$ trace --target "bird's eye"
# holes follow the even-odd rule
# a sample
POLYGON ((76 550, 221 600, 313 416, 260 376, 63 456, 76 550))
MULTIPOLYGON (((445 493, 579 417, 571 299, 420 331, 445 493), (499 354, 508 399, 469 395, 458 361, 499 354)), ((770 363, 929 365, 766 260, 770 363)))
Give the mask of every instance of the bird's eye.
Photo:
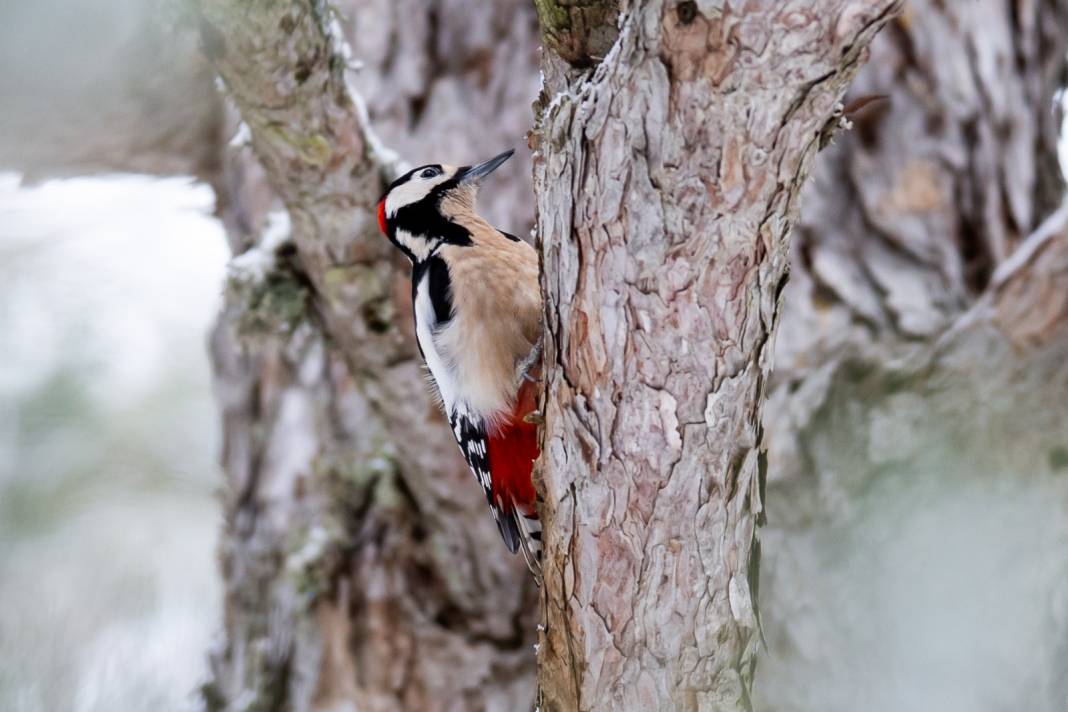
POLYGON ((440 173, 440 170, 434 167, 430 167, 423 170, 419 175, 423 178, 432 178, 436 176, 440 173))

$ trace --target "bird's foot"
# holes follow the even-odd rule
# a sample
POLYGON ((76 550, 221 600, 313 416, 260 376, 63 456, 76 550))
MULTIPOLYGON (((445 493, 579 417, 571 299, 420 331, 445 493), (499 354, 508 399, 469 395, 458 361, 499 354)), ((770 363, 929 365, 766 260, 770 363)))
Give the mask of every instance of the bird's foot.
POLYGON ((522 418, 524 422, 529 424, 540 425, 544 425, 544 413, 540 410, 533 410, 522 418))

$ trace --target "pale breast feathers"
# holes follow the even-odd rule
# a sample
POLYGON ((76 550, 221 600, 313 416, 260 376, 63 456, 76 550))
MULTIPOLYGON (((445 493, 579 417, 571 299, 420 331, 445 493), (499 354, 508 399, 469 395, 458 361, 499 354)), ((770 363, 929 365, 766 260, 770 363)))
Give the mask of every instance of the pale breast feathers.
POLYGON ((449 268, 454 319, 437 336, 437 343, 454 364, 457 380, 472 410, 492 421, 506 415, 513 405, 517 387, 516 368, 529 354, 540 335, 541 306, 536 252, 529 245, 497 233, 490 235, 473 231, 474 248, 445 246, 440 250, 449 268))

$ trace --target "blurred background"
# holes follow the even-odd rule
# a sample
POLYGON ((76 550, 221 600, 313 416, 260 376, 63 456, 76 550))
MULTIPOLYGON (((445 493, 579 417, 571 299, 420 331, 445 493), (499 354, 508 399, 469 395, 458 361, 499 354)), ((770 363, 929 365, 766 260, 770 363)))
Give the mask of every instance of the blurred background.
POLYGON ((152 178, 128 175, 64 179, 23 186, 15 173, 0 176, 0 601, 0 710, 158 710, 182 708, 206 673, 206 648, 219 624, 220 596, 215 551, 219 522, 218 420, 212 398, 205 337, 217 312, 227 253, 222 228, 212 216, 212 190, 187 178, 152 178))
MULTIPOLYGON (((319 334, 267 294, 240 292, 249 258, 227 272, 229 257, 263 243, 276 202, 200 50, 194 10, 182 3, 135 0, 43 0, 0 5, 0 388, 0 711, 252 709, 263 694, 305 710, 319 668, 286 677, 287 693, 272 687, 275 645, 321 649, 360 661, 360 635, 330 616, 359 618, 359 607, 317 608, 322 591, 338 589, 338 551, 349 557, 353 529, 323 490, 294 510, 279 505, 339 450, 367 453, 359 434, 374 431, 319 334), (320 427, 327 412, 342 422, 328 440, 298 439, 257 461, 245 445, 274 423, 295 434, 320 427), (246 552, 241 517, 248 486, 270 527, 246 552), (231 334, 258 312, 289 323, 240 348, 231 334), (272 416, 244 406, 253 387, 285 405, 272 416), (342 393, 321 408, 321 392, 342 393)), ((978 0, 965 9, 917 1, 879 38, 854 92, 889 94, 819 159, 804 201, 769 405, 769 508, 761 595, 768 645, 757 670, 757 708, 769 712, 1068 711, 1068 322, 1064 200, 1065 2, 978 0)), ((384 142, 408 158, 463 162, 522 144, 538 89, 537 23, 527 1, 338 2, 340 23, 364 69, 352 77, 384 142)), ((509 164, 489 212, 498 225, 524 235, 532 223, 528 158, 509 164)), ((498 707, 529 692, 531 660, 512 657, 498 707)))

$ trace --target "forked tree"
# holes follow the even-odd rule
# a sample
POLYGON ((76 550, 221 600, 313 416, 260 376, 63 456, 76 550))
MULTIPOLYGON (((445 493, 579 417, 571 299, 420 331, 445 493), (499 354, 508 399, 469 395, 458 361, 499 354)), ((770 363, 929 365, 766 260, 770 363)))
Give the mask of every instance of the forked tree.
MULTIPOLYGON (((898 2, 825 1, 736 8, 720 3, 538 4, 547 49, 532 139, 546 320, 543 458, 539 478, 548 533, 538 699, 543 709, 747 709, 758 637, 756 528, 762 512, 761 409, 799 193, 812 160, 842 119, 840 100, 876 32, 895 14, 898 2)), ((262 243, 240 265, 262 259, 281 269, 273 285, 237 275, 233 312, 240 328, 254 305, 288 305, 296 316, 259 356, 277 360, 279 381, 262 380, 244 394, 275 410, 269 441, 229 442, 230 467, 257 468, 231 502, 228 565, 246 567, 228 603, 228 637, 209 696, 225 707, 244 691, 270 705, 354 705, 356 709, 517 708, 530 696, 532 590, 506 561, 439 418, 429 417, 411 341, 392 316, 409 311, 387 245, 375 232, 374 203, 399 160, 377 140, 347 76, 349 55, 331 8, 320 2, 243 3, 203 0, 201 39, 241 117, 270 188, 285 206, 292 253, 262 243), (278 552, 279 529, 307 533, 285 556, 298 581, 283 577, 259 552, 278 552), (287 410, 319 409, 338 426, 286 434, 287 410), (264 494, 297 499, 274 521, 261 513, 264 494), (280 610, 280 635, 262 634, 264 610, 280 610), (306 626, 290 624, 304 606, 306 626), (257 479, 274 474, 281 481, 265 486, 257 479), (339 516, 322 517, 325 502, 339 516)), ((235 416, 258 412, 237 399, 235 416)))
MULTIPOLYGON (((766 377, 788 226, 797 215, 797 183, 834 124, 835 102, 887 7, 847 2, 633 4, 447 0, 240 3, 206 0, 189 19, 240 112, 222 109, 189 39, 137 2, 123 18, 146 26, 117 71, 104 52, 88 52, 69 68, 23 41, 6 86, 93 86, 94 102, 67 91, 68 112, 28 98, 7 107, 0 157, 31 177, 105 171, 194 172, 215 188, 236 261, 212 347, 223 424, 225 624, 204 699, 216 709, 524 709, 534 697, 538 600, 546 602, 549 627, 539 655, 545 708, 641 708, 745 705, 754 657, 754 523, 762 511, 760 444, 769 446, 772 557, 763 617, 773 655, 760 664, 773 706, 816 699, 798 651, 810 640, 815 598, 795 569, 819 558, 818 528, 873 483, 907 468, 948 465, 967 474, 992 465, 1030 478, 1068 468, 1063 439, 1068 310, 1062 298, 1068 242, 1055 151, 1059 122, 1052 102, 1064 83, 1068 4, 1061 0, 948 3, 912 0, 879 37, 853 91, 891 97, 870 107, 818 162, 793 237, 793 263, 773 376, 766 377), (370 209, 401 156, 409 160, 472 160, 511 147, 535 122, 540 246, 545 259, 547 350, 544 513, 552 523, 543 597, 518 563, 505 557, 482 501, 422 387, 402 273, 374 228, 370 209), (533 118, 528 105, 538 89, 538 43, 546 85, 533 118), (761 389, 772 392, 762 441, 758 424, 761 389), (373 141, 357 90, 366 104, 389 151, 373 141)), ((499 178, 482 210, 522 235, 534 217, 529 178, 518 164, 499 178)), ((1038 678, 1023 707, 1057 709, 1064 646, 1033 662, 1038 678)))

